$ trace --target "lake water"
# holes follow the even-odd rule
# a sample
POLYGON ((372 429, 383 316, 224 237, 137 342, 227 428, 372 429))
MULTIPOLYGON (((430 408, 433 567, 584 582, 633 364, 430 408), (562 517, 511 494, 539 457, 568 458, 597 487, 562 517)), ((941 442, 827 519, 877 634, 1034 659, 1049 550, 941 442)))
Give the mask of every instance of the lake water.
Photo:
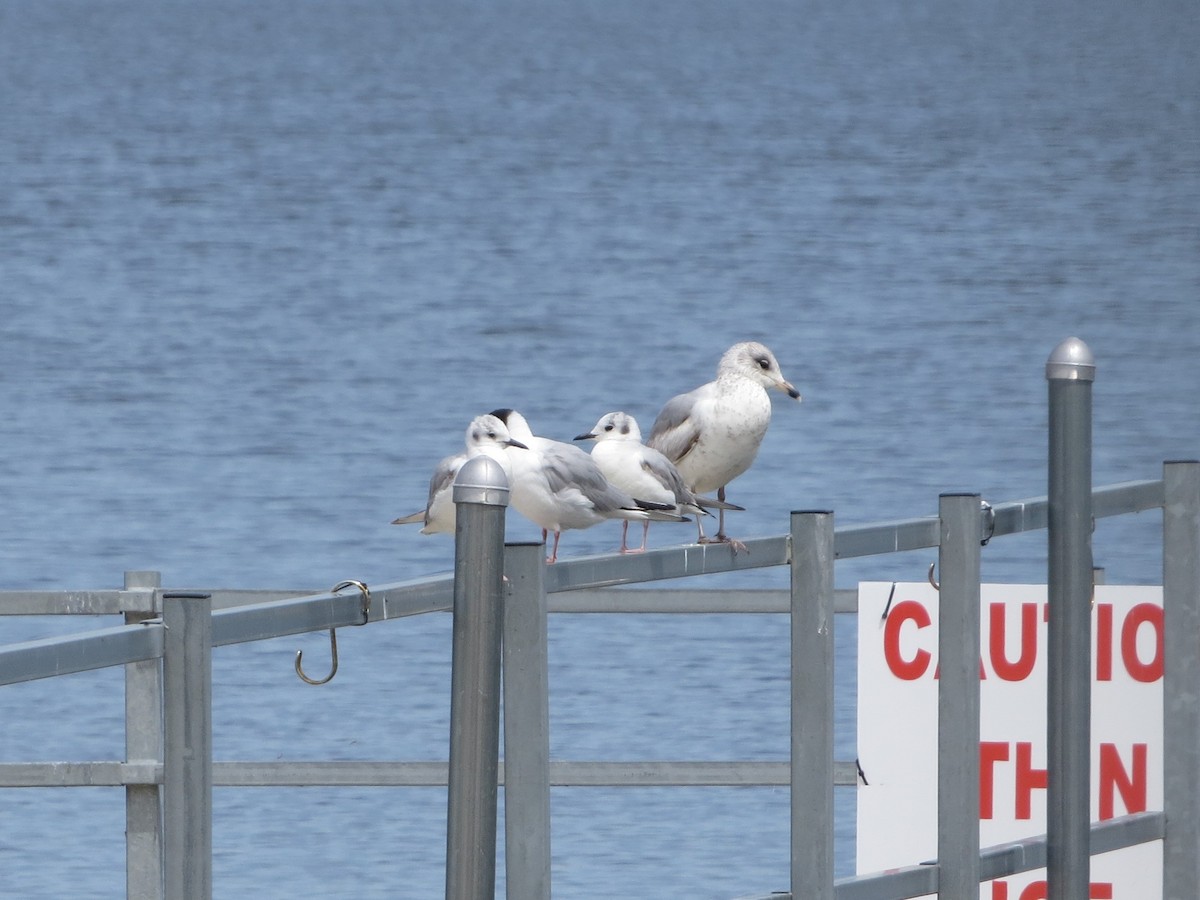
MULTIPOLYGON (((0 1, 0 497, 0 588, 52 589, 118 587, 125 569, 159 569, 167 586, 326 588, 347 577, 379 584, 451 569, 452 542, 388 524, 422 505, 432 465, 458 447, 470 417, 501 405, 520 408, 538 433, 567 439, 619 408, 648 425, 666 398, 709 379, 722 351, 739 339, 766 341, 805 401, 776 400, 774 422, 754 467, 730 487, 735 536, 782 534, 791 508, 833 508, 840 524, 935 514, 940 491, 976 490, 995 503, 1046 493, 1046 357, 1063 337, 1080 336, 1095 353, 1095 483, 1159 477, 1162 460, 1200 456, 1200 21, 1191 2, 925 3, 516 2, 493 7, 452 2, 0 1)), ((563 759, 787 758, 787 624, 783 617, 557 617, 552 623, 552 755, 563 759)), ((323 635, 225 649, 215 659, 218 759, 434 759, 446 753, 449 619, 439 615, 343 634, 341 672, 327 688, 304 687, 290 671, 294 648, 324 654, 323 635)), ((755 789, 554 790, 556 898, 726 897, 787 887, 787 792, 755 789)), ((441 895, 445 793, 438 789, 216 791, 216 895, 436 898, 441 895)), ((27 898, 124 896, 121 792, 7 790, 0 817, 0 895, 27 898)), ((123 750, 118 672, 101 672, 0 690, 0 760, 119 759, 123 750)), ((1111 582, 1159 582, 1158 514, 1098 523, 1094 549, 1111 582)), ((1045 581, 1044 534, 993 541, 982 557, 986 580, 1045 581)), ((839 587, 867 578, 920 580, 934 553, 839 563, 839 587)), ((563 536, 563 556, 613 551, 620 538, 615 524, 563 536)), ((96 622, 7 620, 4 641, 95 626, 96 622)), ((839 874, 853 867, 853 797, 839 790, 839 874)), ((710 580, 709 585, 784 586, 783 570, 710 580)), ((844 699, 838 758, 853 757, 852 699, 844 699)), ((844 678, 852 682, 852 618, 839 623, 844 678)), ((685 542, 691 526, 655 526, 652 544, 685 542)), ((528 541, 538 529, 510 513, 509 537, 528 541)))

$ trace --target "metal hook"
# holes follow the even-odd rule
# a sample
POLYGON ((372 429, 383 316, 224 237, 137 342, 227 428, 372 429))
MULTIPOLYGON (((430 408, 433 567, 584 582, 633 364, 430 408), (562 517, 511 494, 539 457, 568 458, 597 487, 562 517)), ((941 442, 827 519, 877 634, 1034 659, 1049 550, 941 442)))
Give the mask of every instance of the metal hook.
POLYGON ((352 586, 357 587, 362 595, 362 606, 363 622, 359 624, 366 624, 369 619, 371 602, 371 596, 368 586, 363 582, 351 579, 342 581, 333 587, 330 592, 335 595, 341 590, 347 587, 352 586))
MULTIPOLYGON (((325 684, 332 680, 338 669, 338 654, 336 634, 336 629, 329 629, 332 664, 329 674, 323 679, 312 679, 305 674, 302 668, 302 649, 296 652, 294 667, 297 675, 306 683, 312 685, 320 685, 325 684)), ((355 580, 346 580, 340 582, 331 589, 330 593, 335 594, 346 587, 353 586, 358 588, 362 595, 362 605, 363 625, 369 620, 371 598, 369 589, 365 583, 355 580)))
POLYGON ((305 674, 302 668, 302 649, 296 652, 294 667, 297 675, 306 683, 312 685, 320 685, 325 684, 332 680, 338 669, 338 655, 336 635, 336 629, 329 630, 331 648, 332 666, 328 675, 322 679, 312 679, 305 674))
POLYGON ((881 615, 881 620, 886 620, 888 613, 890 610, 894 597, 897 583, 893 581, 885 607, 881 615))
POLYGON ((927 577, 930 584, 935 590, 940 591, 940 585, 933 575, 935 575, 936 563, 931 563, 929 567, 927 577))

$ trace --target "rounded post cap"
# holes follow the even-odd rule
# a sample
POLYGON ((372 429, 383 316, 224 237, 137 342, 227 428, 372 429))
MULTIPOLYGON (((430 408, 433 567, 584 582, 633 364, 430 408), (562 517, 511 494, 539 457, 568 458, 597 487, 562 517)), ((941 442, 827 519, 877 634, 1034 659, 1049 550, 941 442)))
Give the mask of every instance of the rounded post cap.
POLYGON ((1095 358, 1085 342, 1078 338, 1072 337, 1061 342, 1051 353, 1046 364, 1046 379, 1051 380, 1073 380, 1091 382, 1095 380, 1095 358))
POLYGON ((469 459, 462 465, 455 479, 453 489, 453 499, 455 503, 472 503, 497 506, 508 506, 510 490, 507 477, 502 466, 497 461, 486 455, 480 454, 469 459))

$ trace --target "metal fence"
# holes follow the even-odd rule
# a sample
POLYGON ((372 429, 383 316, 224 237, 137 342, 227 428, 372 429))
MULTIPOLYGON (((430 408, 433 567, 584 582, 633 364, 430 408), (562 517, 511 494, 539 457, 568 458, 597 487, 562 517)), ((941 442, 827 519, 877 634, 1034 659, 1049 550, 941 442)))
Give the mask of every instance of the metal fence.
POLYGON ((455 490, 459 513, 455 575, 367 587, 348 582, 329 592, 297 597, 269 591, 169 592, 156 572, 128 572, 122 591, 0 592, 0 612, 7 614, 120 614, 125 625, 0 647, 0 685, 119 665, 125 666, 126 748, 124 761, 0 763, 0 787, 111 786, 126 790, 128 897, 207 898, 212 896, 212 791, 214 786, 351 785, 448 785, 447 898, 490 897, 494 893, 497 785, 504 786, 507 896, 527 900, 551 897, 550 785, 785 785, 791 788, 791 893, 769 895, 817 900, 973 896, 979 882, 1046 866, 1051 900, 1087 898, 1089 855, 1153 840, 1164 842, 1164 897, 1194 899, 1200 867, 1200 461, 1167 462, 1161 478, 1091 489, 1091 364, 1085 346, 1068 340, 1050 357, 1050 484, 1047 496, 987 506, 977 494, 944 494, 937 516, 835 528, 831 511, 795 511, 786 534, 747 542, 748 554, 704 544, 543 564, 543 545, 502 543, 507 488, 485 459, 465 466, 455 490), (574 762, 549 759, 547 614, 557 612, 770 612, 791 615, 791 753, 788 762, 574 762), (835 560, 938 547, 940 588, 939 772, 939 809, 938 860, 891 872, 834 880, 833 787, 856 784, 855 762, 833 759, 834 614, 854 610, 854 593, 834 589, 835 560), (455 613, 449 762, 212 762, 212 647, 383 621, 446 609, 455 613), (1162 508, 1165 627, 1165 810, 1089 823, 1087 717, 1079 712, 1089 655, 1092 519, 1162 508), (1049 721, 1048 806, 1057 810, 1044 837, 993 848, 979 849, 979 583, 982 540, 1044 528, 1049 535, 1051 675, 1049 721), (774 566, 790 566, 790 591, 603 590, 608 587, 774 566), (500 671, 503 675, 504 729, 499 735, 500 671))

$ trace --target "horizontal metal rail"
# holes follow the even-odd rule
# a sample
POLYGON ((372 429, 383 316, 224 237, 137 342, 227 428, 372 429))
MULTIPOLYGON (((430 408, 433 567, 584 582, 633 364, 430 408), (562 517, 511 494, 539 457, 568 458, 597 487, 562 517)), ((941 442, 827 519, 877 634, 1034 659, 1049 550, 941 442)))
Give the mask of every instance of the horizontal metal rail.
MULTIPOLYGON (((790 558, 787 536, 747 540, 748 553, 733 555, 723 544, 660 548, 636 555, 607 555, 566 560, 547 568, 547 592, 553 594, 697 575, 787 565, 790 558)), ((216 612, 260 606, 258 613, 244 613, 219 626, 214 615, 214 641, 217 645, 363 623, 356 593, 348 592, 336 595, 311 591, 208 589, 216 612), (291 605, 275 624, 286 630, 270 633, 272 610, 283 602, 291 605), (304 608, 306 603, 319 607, 315 611, 304 608)), ((142 590, 98 590, 94 591, 0 591, 0 615, 96 615, 150 611, 153 592, 142 590)), ((842 559, 937 547, 938 519, 932 516, 839 527, 835 531, 835 553, 842 559)), ((369 622, 450 609, 453 579, 446 575, 371 588, 372 599, 369 622)), ((1127 482, 1098 488, 1093 491, 1094 515, 1100 518, 1161 508, 1165 499, 1162 479, 1127 482)), ((1047 528, 1048 500, 1043 496, 999 504, 992 508, 993 524, 984 532, 999 536, 1047 528)), ((712 600, 686 601, 649 596, 657 591, 644 591, 637 602, 661 605, 655 612, 787 612, 786 604, 777 603, 787 593, 780 592, 765 602, 769 605, 727 610, 716 608, 712 600)), ((613 594, 590 593, 594 600, 551 600, 551 612, 641 612, 625 606, 624 592, 613 594)))
POLYGON ((160 621, 143 625, 119 626, 60 637, 46 638, 0 647, 0 684, 16 683, 98 669, 163 657, 164 629, 160 621))
MULTIPOLYGON (((710 787, 781 787, 789 785, 789 764, 784 761, 555 761, 550 762, 550 784, 561 787, 652 787, 675 786, 710 787)), ((449 766, 445 761, 271 761, 217 761, 213 763, 214 786, 228 787, 340 787, 363 786, 403 787, 446 786, 449 766)), ((92 762, 46 762, 0 763, 0 788, 94 787, 162 784, 164 767, 156 763, 96 761, 92 762)), ((848 787, 856 783, 856 767, 854 761, 837 763, 834 783, 848 787)), ((502 763, 499 784, 504 784, 502 763)))
MULTIPOLYGON (((835 885, 836 900, 905 900, 938 893, 939 870, 936 859, 928 862, 881 872, 853 876, 838 880, 835 885)), ((1161 812, 1148 812, 1128 815, 1091 824, 1090 852, 1092 856, 1163 839, 1165 834, 1165 815, 1161 812)), ((1047 836, 1043 834, 1022 841, 1005 843, 986 848, 980 851, 981 878, 984 882, 1046 867, 1047 836)), ((767 895, 746 895, 739 900, 792 900, 791 892, 774 892, 767 895)))
MULTIPOLYGON (((723 608, 717 591, 707 595, 665 591, 594 592, 597 588, 714 573, 787 565, 791 559, 788 536, 748 540, 746 553, 730 553, 728 546, 712 544, 662 548, 635 555, 607 555, 564 560, 545 569, 547 593, 592 591, 584 601, 551 600, 551 612, 788 612, 785 592, 764 592, 752 597, 745 608, 723 608)), ((445 575, 371 587, 367 614, 359 591, 329 592, 281 598, 279 591, 210 591, 221 606, 213 614, 213 646, 220 646, 379 621, 451 609, 454 578, 445 575)), ((0 647, 0 685, 136 662, 162 656, 161 624, 152 622, 0 647)), ((0 612, 7 614, 60 613, 67 610, 91 613, 152 610, 153 591, 141 590, 74 592, 0 592, 0 612)), ((938 546, 937 516, 839 528, 835 530, 835 553, 839 559, 938 546)), ((1164 491, 1162 480, 1143 480, 1098 488, 1093 493, 1096 517, 1150 510, 1163 505, 1164 491)), ((1046 528, 1048 500, 1043 496, 994 506, 992 536, 1046 528)), ((843 593, 838 610, 851 608, 843 593)))

